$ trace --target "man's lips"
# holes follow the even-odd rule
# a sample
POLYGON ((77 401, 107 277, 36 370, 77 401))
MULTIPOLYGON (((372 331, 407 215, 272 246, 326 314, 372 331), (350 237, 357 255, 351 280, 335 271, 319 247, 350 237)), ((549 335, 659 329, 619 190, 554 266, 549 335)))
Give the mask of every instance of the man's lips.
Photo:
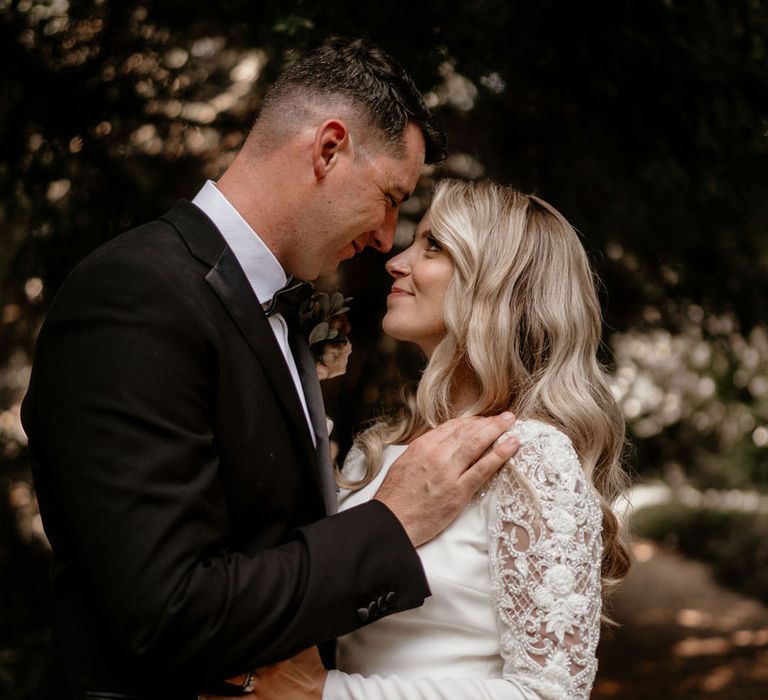
POLYGON ((360 245, 356 241, 352 241, 352 242, 339 251, 339 260, 342 261, 351 259, 363 250, 364 250, 364 246, 360 245), (350 245, 352 249, 350 252, 350 245))

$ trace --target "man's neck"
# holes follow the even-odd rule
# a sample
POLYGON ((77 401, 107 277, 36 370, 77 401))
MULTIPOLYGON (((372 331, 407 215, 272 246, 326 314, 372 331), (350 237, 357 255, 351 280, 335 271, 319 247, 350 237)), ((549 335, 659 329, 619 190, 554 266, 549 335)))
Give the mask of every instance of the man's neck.
POLYGON ((259 232, 263 237, 266 243, 271 247, 268 232, 274 228, 270 223, 272 216, 269 211, 269 194, 266 190, 268 183, 260 183, 253 178, 247 177, 245 173, 229 168, 215 184, 219 190, 254 230, 259 232))

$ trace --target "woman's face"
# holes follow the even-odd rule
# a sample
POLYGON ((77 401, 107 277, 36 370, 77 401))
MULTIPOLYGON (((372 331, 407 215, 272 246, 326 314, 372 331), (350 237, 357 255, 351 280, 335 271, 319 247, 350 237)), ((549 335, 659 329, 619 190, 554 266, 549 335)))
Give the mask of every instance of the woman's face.
POLYGON ((382 323, 383 331, 396 339, 416 343, 429 358, 437 344, 445 337, 446 329, 443 316, 443 308, 445 293, 455 269, 450 258, 437 241, 431 236, 429 214, 427 213, 417 227, 412 244, 405 250, 388 260, 385 266, 387 271, 393 278, 392 290, 387 299, 387 311, 382 323))

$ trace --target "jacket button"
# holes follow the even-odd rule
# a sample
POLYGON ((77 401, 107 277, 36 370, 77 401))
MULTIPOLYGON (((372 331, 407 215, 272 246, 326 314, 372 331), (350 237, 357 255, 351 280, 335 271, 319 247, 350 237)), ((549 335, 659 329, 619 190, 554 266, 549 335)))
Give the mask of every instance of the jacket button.
POLYGON ((395 592, 393 591, 389 591, 391 592, 388 592, 385 598, 387 605, 392 606, 396 600, 397 597, 395 592))
POLYGON ((376 601, 379 610, 383 613, 387 612, 389 607, 386 601, 384 596, 379 596, 376 601))
POLYGON ((375 618, 380 615, 380 611, 376 601, 372 601, 368 607, 368 613, 371 618, 375 618))
POLYGON ((356 615, 359 622, 364 623, 368 622, 370 616, 369 609, 365 607, 361 607, 356 611, 356 615))

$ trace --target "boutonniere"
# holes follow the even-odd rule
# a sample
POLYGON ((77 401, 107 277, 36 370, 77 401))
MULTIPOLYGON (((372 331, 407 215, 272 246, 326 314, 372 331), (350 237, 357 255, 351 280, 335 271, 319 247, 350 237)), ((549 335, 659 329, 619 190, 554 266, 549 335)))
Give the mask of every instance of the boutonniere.
POLYGON ((337 291, 330 295, 313 289, 309 297, 300 304, 298 317, 300 329, 305 336, 314 359, 318 375, 321 380, 339 376, 346 372, 348 358, 352 348, 348 338, 351 326, 346 315, 352 298, 348 297, 337 291))

